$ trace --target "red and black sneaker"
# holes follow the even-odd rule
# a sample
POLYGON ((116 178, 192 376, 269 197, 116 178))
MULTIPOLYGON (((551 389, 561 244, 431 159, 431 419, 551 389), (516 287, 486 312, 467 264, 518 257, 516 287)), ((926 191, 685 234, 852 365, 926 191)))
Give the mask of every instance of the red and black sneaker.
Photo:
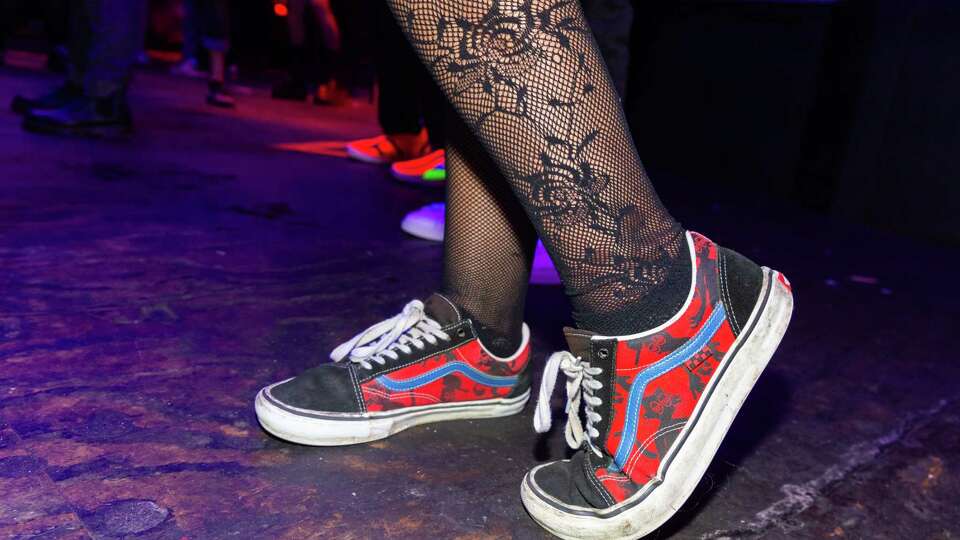
POLYGON ((670 518, 696 487, 741 406, 782 339, 790 319, 793 303, 789 283, 779 272, 760 267, 735 252, 720 247, 698 233, 686 233, 693 266, 691 290, 683 307, 666 323, 649 331, 627 336, 602 336, 567 328, 566 332, 570 352, 554 353, 547 363, 535 420, 538 431, 546 431, 550 424, 550 398, 559 370, 567 374, 567 443, 578 450, 571 459, 541 465, 527 473, 521 488, 522 501, 533 518, 553 534, 568 539, 635 539, 650 533, 670 518), (584 406, 585 424, 579 419, 581 401, 584 406))
POLYGON ((524 324, 521 345, 512 356, 503 359, 492 354, 479 342, 472 320, 461 316, 457 307, 443 296, 434 294, 426 302, 412 301, 396 316, 371 327, 335 349, 331 355, 334 362, 321 365, 290 379, 266 387, 257 394, 255 409, 263 429, 280 438, 307 445, 344 445, 378 440, 415 425, 446 420, 500 417, 519 413, 527 402, 530 392, 529 359, 529 328, 524 324))

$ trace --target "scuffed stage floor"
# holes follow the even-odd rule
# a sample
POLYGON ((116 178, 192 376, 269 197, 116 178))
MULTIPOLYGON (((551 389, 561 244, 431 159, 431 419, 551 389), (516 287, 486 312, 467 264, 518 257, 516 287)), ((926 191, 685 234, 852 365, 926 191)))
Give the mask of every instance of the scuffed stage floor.
MULTIPOLYGON (((0 537, 57 539, 358 538, 545 538, 519 503, 519 481, 530 466, 565 454, 561 428, 541 438, 532 431, 531 406, 518 418, 441 424, 412 430, 367 446, 320 449, 288 444, 267 436, 257 426, 251 402, 259 387, 324 361, 332 347, 432 290, 439 278, 440 246, 404 236, 397 227, 403 213, 442 195, 396 184, 379 169, 334 158, 279 151, 271 144, 368 135, 375 131, 369 105, 340 112, 242 95, 238 113, 213 112, 202 105, 202 84, 143 73, 133 98, 140 133, 130 142, 63 140, 22 134, 14 114, 0 111, 0 537)), ((899 240, 730 194, 691 194, 680 179, 660 180, 664 198, 686 225, 788 274, 798 303, 790 332, 694 496, 657 538, 955 538, 960 536, 960 378, 954 343, 960 319, 955 283, 958 253, 899 240)), ((560 289, 534 287, 527 303, 537 363, 561 346, 566 302, 560 289)), ((20 90, 37 91, 52 81, 34 74, 0 69, 0 105, 20 90)))

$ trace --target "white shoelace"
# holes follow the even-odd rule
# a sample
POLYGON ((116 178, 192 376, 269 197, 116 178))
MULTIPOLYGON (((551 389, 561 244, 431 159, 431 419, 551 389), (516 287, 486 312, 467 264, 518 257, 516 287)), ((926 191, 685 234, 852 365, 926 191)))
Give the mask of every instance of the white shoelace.
POLYGON ((366 369, 372 369, 372 361, 384 366, 387 358, 394 359, 398 358, 398 351, 409 354, 414 348, 423 349, 426 343, 435 344, 440 340, 449 341, 451 337, 442 330, 440 324, 426 315, 424 311, 424 304, 418 300, 413 300, 406 305, 398 315, 374 325, 334 349, 329 357, 336 362, 346 360, 356 363, 366 369))
POLYGON ((592 440, 600 435, 594 424, 600 421, 602 416, 593 410, 602 404, 602 400, 594 395, 595 391, 603 387, 602 383, 594 377, 602 373, 602 369, 591 365, 567 351, 553 353, 549 358, 544 371, 534 418, 534 425, 537 432, 543 433, 549 430, 552 423, 550 401, 560 369, 567 377, 566 389, 567 393, 565 437, 568 445, 574 449, 579 449, 584 442, 599 456, 603 455, 594 445, 592 440), (579 413, 581 400, 584 404, 586 425, 581 424, 579 413))

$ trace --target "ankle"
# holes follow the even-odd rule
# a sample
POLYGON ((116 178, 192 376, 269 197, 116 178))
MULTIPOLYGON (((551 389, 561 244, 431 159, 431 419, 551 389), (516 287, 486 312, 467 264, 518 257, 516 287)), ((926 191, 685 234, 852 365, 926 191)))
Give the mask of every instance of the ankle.
POLYGON ((488 352, 500 358, 506 358, 515 354, 518 350, 522 343, 522 323, 508 333, 479 324, 475 322, 475 329, 479 341, 488 352))
POLYGON ((486 350, 497 357, 508 357, 517 352, 523 341, 522 305, 519 310, 511 306, 510 309, 488 310, 489 306, 475 306, 453 294, 441 292, 440 294, 454 304, 463 318, 467 318, 471 320, 479 341, 486 350))
POLYGON ((652 262, 663 275, 663 280, 656 285, 645 289, 621 292, 619 296, 603 295, 602 302, 591 296, 573 299, 574 309, 573 317, 578 328, 606 336, 617 336, 638 333, 658 326, 667 321, 681 309, 690 292, 692 280, 692 265, 685 233, 682 246, 678 249, 671 245, 662 247, 663 258, 652 262))

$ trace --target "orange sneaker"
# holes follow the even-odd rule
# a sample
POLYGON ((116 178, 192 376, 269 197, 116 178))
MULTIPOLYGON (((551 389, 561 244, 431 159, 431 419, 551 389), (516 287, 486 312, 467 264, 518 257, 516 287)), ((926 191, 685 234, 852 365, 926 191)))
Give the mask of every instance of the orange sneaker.
POLYGON ((443 179, 439 178, 435 175, 426 175, 427 172, 445 165, 445 152, 442 150, 436 150, 416 159, 394 162, 391 167, 391 171, 394 177, 400 181, 424 185, 443 186, 445 177, 443 179))
POLYGON ((360 161, 375 164, 385 164, 422 157, 430 152, 430 147, 426 129, 417 134, 382 135, 370 138, 357 140, 347 144, 346 149, 349 156, 360 161))

